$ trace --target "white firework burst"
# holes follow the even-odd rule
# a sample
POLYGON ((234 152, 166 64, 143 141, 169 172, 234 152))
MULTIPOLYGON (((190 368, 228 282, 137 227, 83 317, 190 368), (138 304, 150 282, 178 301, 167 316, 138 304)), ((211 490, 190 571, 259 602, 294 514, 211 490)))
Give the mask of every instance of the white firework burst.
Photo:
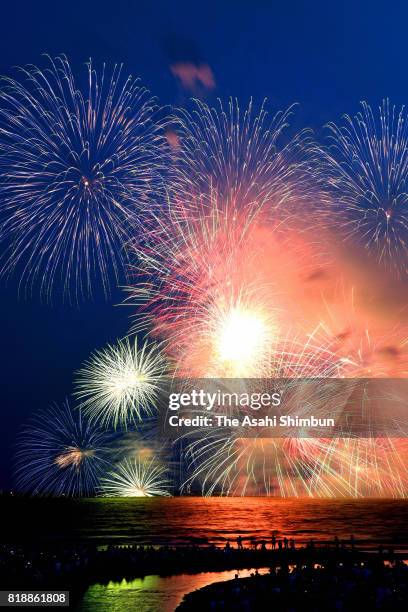
POLYGON ((132 341, 127 338, 120 340, 114 345, 108 345, 101 350, 95 351, 79 371, 77 377, 75 394, 81 402, 81 406, 86 414, 92 419, 99 421, 106 426, 111 424, 115 427, 121 425, 126 427, 128 423, 141 421, 144 415, 150 415, 154 414, 163 384, 166 379, 166 361, 158 345, 145 342, 139 347, 137 337, 132 341))

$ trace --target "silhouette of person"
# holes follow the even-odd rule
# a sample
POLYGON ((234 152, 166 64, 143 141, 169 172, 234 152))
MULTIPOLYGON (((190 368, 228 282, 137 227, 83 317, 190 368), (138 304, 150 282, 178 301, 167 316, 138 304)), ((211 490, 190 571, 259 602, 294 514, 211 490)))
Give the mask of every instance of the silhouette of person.
POLYGON ((243 549, 243 541, 241 536, 239 535, 237 538, 237 545, 238 549, 243 549))
POLYGON ((272 549, 275 549, 276 547, 276 538, 274 534, 273 533, 271 540, 272 549))
POLYGON ((287 549, 288 547, 288 539, 285 535, 283 542, 284 542, 284 548, 287 549))

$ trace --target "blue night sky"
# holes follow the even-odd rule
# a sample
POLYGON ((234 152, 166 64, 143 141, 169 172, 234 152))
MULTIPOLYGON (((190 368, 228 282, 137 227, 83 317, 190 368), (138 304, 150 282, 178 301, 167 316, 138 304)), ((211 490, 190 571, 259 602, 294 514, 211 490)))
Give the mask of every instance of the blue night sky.
MULTIPOLYGON (((408 101, 408 73, 406 67, 406 34, 408 7, 405 2, 365 1, 259 1, 152 2, 124 0, 50 1, 45 0, 12 2, 4 0, 1 6, 0 35, 0 74, 13 75, 13 67, 30 63, 44 65, 43 53, 68 55, 75 73, 91 56, 96 64, 123 62, 126 71, 139 76, 163 105, 184 104, 188 98, 171 73, 169 66, 180 61, 209 64, 217 84, 206 99, 237 97, 243 105, 252 97, 257 101, 268 98, 268 107, 272 112, 297 101, 300 105, 293 126, 310 126, 319 133, 322 125, 344 113, 356 113, 360 99, 366 99, 374 106, 387 96, 398 105, 408 101)), ((78 307, 44 304, 36 296, 29 300, 17 297, 17 282, 1 280, 3 383, 2 388, 1 487, 10 485, 13 448, 18 430, 29 414, 55 401, 60 403, 71 392, 73 373, 94 349, 125 335, 129 327, 130 309, 119 306, 123 296, 119 289, 109 302, 97 298, 78 307)))

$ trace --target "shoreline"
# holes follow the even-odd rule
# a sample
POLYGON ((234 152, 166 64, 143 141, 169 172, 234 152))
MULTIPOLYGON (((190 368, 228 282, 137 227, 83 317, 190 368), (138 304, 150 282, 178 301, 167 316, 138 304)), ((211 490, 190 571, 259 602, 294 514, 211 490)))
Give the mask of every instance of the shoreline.
POLYGON ((94 546, 67 546, 39 547, 4 545, 0 546, 0 571, 3 584, 12 589, 27 588, 39 588, 45 585, 54 585, 60 588, 65 584, 74 584, 80 591, 92 584, 125 579, 132 579, 149 575, 172 576, 172 575, 276 567, 302 564, 335 562, 344 563, 351 561, 367 563, 374 559, 386 563, 402 562, 408 559, 408 552, 396 551, 391 545, 387 548, 380 547, 379 551, 358 549, 358 541, 347 545, 334 541, 293 548, 286 548, 231 547, 201 546, 109 546, 101 550, 94 546))

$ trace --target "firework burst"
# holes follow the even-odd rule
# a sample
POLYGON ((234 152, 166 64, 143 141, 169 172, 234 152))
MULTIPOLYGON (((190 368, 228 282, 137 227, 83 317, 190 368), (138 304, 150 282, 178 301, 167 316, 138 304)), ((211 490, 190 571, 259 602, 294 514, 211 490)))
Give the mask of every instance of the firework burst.
POLYGON ((109 465, 107 458, 107 434, 96 426, 87 423, 80 411, 71 409, 68 403, 64 403, 62 407, 54 406, 34 417, 22 433, 18 444, 16 477, 18 490, 39 495, 53 495, 86 496, 94 493, 99 483, 99 478, 109 465))
MULTIPOLYGON (((315 158, 309 156, 308 144, 300 146, 301 137, 280 152, 275 148, 287 119, 266 134, 263 113, 256 120, 251 108, 242 116, 234 103, 220 113, 198 102, 194 113, 181 113, 177 125, 178 145, 174 153, 174 180, 168 191, 167 209, 150 218, 144 241, 135 242, 137 283, 129 292, 138 309, 137 329, 149 326, 153 335, 163 340, 166 352, 176 361, 177 376, 218 378, 253 377, 296 379, 324 378, 328 387, 331 379, 400 374, 405 371, 404 338, 396 338, 393 331, 363 325, 361 313, 348 315, 348 306, 338 294, 347 269, 327 255, 336 250, 327 242, 326 214, 316 215, 316 205, 311 203, 312 188, 307 184, 315 175, 315 158), (331 308, 337 311, 342 323, 333 324, 331 308)), ((182 437, 183 451, 191 470, 183 486, 187 488, 200 483, 203 494, 246 494, 330 496, 399 495, 406 489, 407 479, 398 455, 399 441, 343 438, 306 438, 249 438, 238 428, 230 435, 213 429, 182 437)), ((297 412, 314 400, 300 384, 297 412)), ((348 395, 340 393, 336 407, 331 400, 330 409, 341 415, 348 395)))
POLYGON ((384 267, 397 273, 406 273, 408 260, 408 139, 407 114, 404 107, 398 109, 385 99, 376 113, 366 102, 362 102, 362 110, 355 117, 345 116, 343 125, 332 123, 328 125, 331 148, 323 154, 323 181, 328 184, 332 197, 330 224, 336 224, 340 229, 343 236, 356 246, 363 244, 366 251, 384 267))
POLYGON ((115 467, 116 468, 101 480, 101 489, 102 495, 110 497, 139 497, 170 496, 170 483, 167 477, 167 470, 153 460, 141 460, 137 458, 132 460, 126 459, 115 467))
POLYGON ((366 311, 362 305, 364 294, 353 287, 347 290, 345 286, 341 283, 337 296, 333 296, 330 303, 323 299, 318 313, 319 327, 324 335, 331 340, 331 348, 341 361, 344 376, 348 378, 408 378, 408 332, 405 326, 394 323, 389 317, 385 321, 366 311))
POLYGON ((130 422, 140 422, 144 416, 148 416, 154 414, 161 387, 165 380, 166 362, 160 350, 158 345, 145 342, 139 347, 136 335, 133 341, 127 338, 94 353, 84 365, 77 375, 76 394, 81 403, 81 407, 88 416, 106 426, 112 425, 116 428, 119 424, 125 426, 130 422))
POLYGON ((87 67, 87 78, 82 87, 76 83, 67 59, 63 56, 54 60, 49 57, 49 67, 43 70, 34 66, 21 70, 21 81, 3 77, 0 95, 0 166, 3 175, 0 185, 1 220, 0 235, 3 245, 1 271, 6 275, 17 269, 21 275, 21 285, 32 288, 35 284, 45 298, 50 298, 56 285, 62 283, 64 295, 77 299, 91 295, 95 279, 100 281, 104 291, 108 294, 111 281, 122 277, 126 257, 124 246, 133 230, 135 211, 145 207, 151 195, 158 190, 158 175, 163 166, 163 141, 159 124, 155 122, 156 106, 148 91, 130 78, 123 77, 121 66, 115 66, 110 75, 104 67, 98 75, 90 61, 87 67))

